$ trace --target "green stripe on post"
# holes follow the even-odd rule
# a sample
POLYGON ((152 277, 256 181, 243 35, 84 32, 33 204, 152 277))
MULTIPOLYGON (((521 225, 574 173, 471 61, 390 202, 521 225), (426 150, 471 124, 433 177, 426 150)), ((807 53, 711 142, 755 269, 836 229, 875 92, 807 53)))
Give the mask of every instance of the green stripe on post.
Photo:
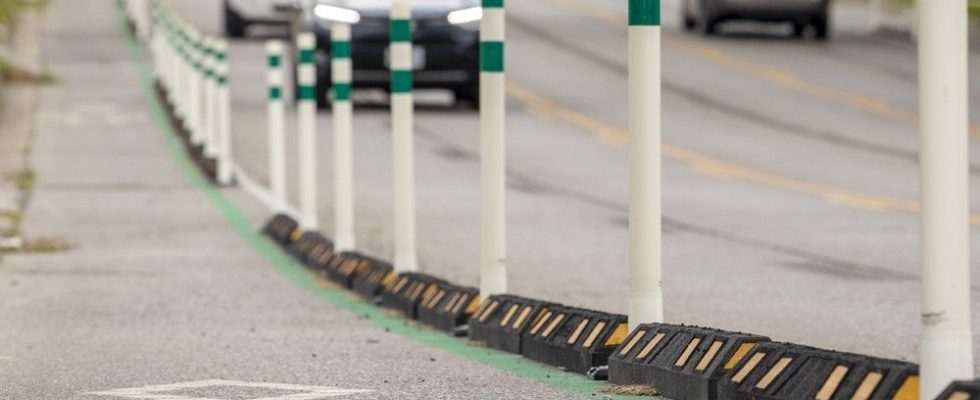
POLYGON ((331 45, 331 50, 333 58, 351 58, 351 42, 347 41, 333 41, 331 45))
POLYGON ((299 100, 316 100, 316 90, 315 86, 304 86, 306 85, 298 87, 298 96, 299 100))
POLYGON ((280 100, 282 97, 282 89, 279 87, 270 87, 269 90, 269 99, 272 100, 280 100))
POLYGON ((393 70, 391 73, 391 93, 410 93, 413 89, 413 71, 397 70, 393 70))
POLYGON ((487 8, 503 8, 504 6, 504 0, 483 0, 482 3, 482 7, 487 8))
POLYGON ((268 66, 271 68, 276 68, 280 67, 281 63, 281 57, 277 55, 271 55, 269 56, 268 57, 268 66))
POLYGON ((408 20, 395 19, 390 21, 390 40, 393 42, 411 42, 411 22, 408 20))
POLYGON ((503 72, 505 67, 504 56, 504 43, 497 41, 480 42, 480 67, 482 72, 503 72))
POLYGON ((301 49, 299 55, 299 62, 302 64, 312 64, 314 61, 314 49, 301 49))
POLYGON ((661 12, 660 7, 660 0, 629 0, 629 26, 660 26, 660 16, 661 12))
POLYGON ((350 101, 351 97, 352 85, 348 83, 336 83, 333 87, 335 101, 350 101))

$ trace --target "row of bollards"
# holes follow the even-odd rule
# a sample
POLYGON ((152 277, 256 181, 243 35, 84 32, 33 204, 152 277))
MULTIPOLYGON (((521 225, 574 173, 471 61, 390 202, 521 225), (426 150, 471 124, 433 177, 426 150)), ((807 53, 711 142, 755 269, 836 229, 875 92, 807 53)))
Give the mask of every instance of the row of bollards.
POLYGON ((221 185, 231 185, 234 179, 234 166, 232 158, 230 94, 228 86, 228 44, 225 39, 205 35, 183 20, 163 1, 154 1, 148 6, 153 23, 147 28, 151 33, 148 40, 155 63, 154 74, 167 102, 171 104, 180 130, 185 133, 189 143, 200 155, 206 171, 221 185))
MULTIPOLYGON (((921 350, 922 377, 921 398, 931 398, 951 379, 971 378, 973 361, 970 318, 967 126, 966 12, 961 2, 919 2, 920 127, 922 176, 922 312, 923 334, 921 350)), ((661 222, 661 0, 628 0, 629 71, 630 259, 629 326, 663 321, 661 222)), ((126 9, 139 37, 148 40, 156 63, 154 73, 188 141, 215 164, 214 177, 219 184, 231 184, 233 177, 226 40, 204 35, 178 17, 163 0, 127 0, 126 9)), ((332 23, 332 92, 322 95, 317 89, 315 64, 316 38, 313 33, 301 33, 296 36, 297 60, 297 93, 300 219, 304 230, 318 229, 316 126, 317 96, 332 96, 334 140, 334 205, 336 252, 355 251, 351 46, 351 20, 332 23)), ((480 40, 481 235, 480 297, 507 293, 505 215, 505 23, 504 0, 483 0, 480 40)), ((412 28, 411 8, 407 0, 394 0, 390 9, 391 108, 394 179, 394 272, 404 273, 418 270, 415 230, 412 28)), ((283 42, 271 41, 267 44, 270 184, 276 212, 288 209, 283 88, 283 42)))

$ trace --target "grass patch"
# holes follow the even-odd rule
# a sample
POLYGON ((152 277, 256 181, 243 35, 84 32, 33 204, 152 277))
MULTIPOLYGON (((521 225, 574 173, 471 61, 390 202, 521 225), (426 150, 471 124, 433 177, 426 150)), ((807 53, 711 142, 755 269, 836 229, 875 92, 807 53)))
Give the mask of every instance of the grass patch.
POLYGON ((39 72, 36 72, 12 62, 8 58, 0 57, 0 77, 5 81, 13 83, 36 84, 48 85, 57 83, 59 80, 56 74, 49 69, 45 69, 39 72))
POLYGON ((71 243, 63 239, 55 237, 41 237, 25 240, 22 246, 18 251, 22 253, 47 253, 65 251, 70 249, 73 247, 71 243))
POLYGON ((32 190, 34 186, 36 181, 36 175, 33 169, 28 168, 14 174, 13 179, 18 189, 22 191, 27 191, 32 190))
POLYGON ((23 217, 22 213, 19 211, 2 211, 0 214, 0 218, 7 220, 8 226, 1 233, 0 231, 0 236, 7 237, 14 237, 19 236, 20 232, 19 228, 23 217))
POLYGON ((658 396, 661 394, 659 390, 650 386, 642 385, 613 385, 600 388, 599 391, 603 393, 616 395, 639 396, 658 396))

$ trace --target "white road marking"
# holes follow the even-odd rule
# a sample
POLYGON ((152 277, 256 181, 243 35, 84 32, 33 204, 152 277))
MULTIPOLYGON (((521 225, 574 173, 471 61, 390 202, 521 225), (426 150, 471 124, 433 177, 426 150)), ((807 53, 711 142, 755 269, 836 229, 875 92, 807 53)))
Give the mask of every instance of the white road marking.
POLYGON ((219 379, 170 384, 156 385, 133 388, 124 388, 105 391, 91 392, 84 394, 98 396, 110 396, 131 399, 160 400, 228 400, 226 399, 190 397, 166 393, 184 390, 205 388, 216 386, 263 389, 268 390, 281 390, 298 392, 292 394, 254 399, 255 400, 311 400, 373 392, 372 390, 354 389, 345 389, 333 387, 295 385, 291 384, 250 382, 223 380, 219 379))

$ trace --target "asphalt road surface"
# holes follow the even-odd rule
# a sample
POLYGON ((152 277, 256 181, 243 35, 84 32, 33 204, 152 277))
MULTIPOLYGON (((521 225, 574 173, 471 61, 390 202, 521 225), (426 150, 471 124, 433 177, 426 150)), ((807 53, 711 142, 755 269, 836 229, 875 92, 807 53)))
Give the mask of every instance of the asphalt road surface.
MULTIPOLYGON (((862 8, 845 2, 836 7, 834 39, 828 43, 792 40, 778 26, 732 25, 725 36, 707 39, 680 31, 677 2, 665 2, 664 88, 665 314, 668 322, 697 324, 769 335, 775 339, 915 361, 919 327, 919 236, 915 47, 909 44, 868 33, 862 8)), ((627 285, 626 31, 624 2, 605 0, 546 0, 508 3, 508 256, 510 287, 513 293, 612 312, 625 312, 627 285)), ((421 269, 469 285, 477 284, 479 259, 479 143, 476 113, 450 106, 446 94, 430 93, 417 100, 416 163, 419 250, 421 269)), ((357 234, 362 250, 392 257, 391 150, 387 110, 375 105, 383 96, 364 92, 355 114, 357 234)), ((234 43, 231 53, 237 159, 255 180, 266 182, 263 42, 261 38, 234 43)), ((320 113, 320 215, 324 232, 332 232, 330 113, 320 113)), ((186 0, 174 4, 197 25, 217 30, 219 7, 186 0)), ((972 142, 974 227, 980 224, 980 158, 976 137, 972 142)), ((971 54, 971 98, 980 102, 980 57, 971 54)), ((973 137, 980 136, 980 107, 971 107, 973 137)), ((974 228, 973 249, 980 250, 980 231, 974 228)), ((980 285, 980 274, 973 273, 973 285, 980 285)))
MULTIPOLYGON (((79 9, 57 0, 48 19, 48 58, 66 79, 42 96, 42 115, 65 113, 73 104, 95 98, 117 106, 80 112, 130 115, 111 130, 91 120, 79 138, 55 124, 40 129, 38 149, 39 188, 25 224, 41 233, 66 236, 80 248, 55 255, 6 257, 0 274, 0 398, 91 398, 79 393, 158 384, 221 379, 376 390, 366 398, 567 398, 574 394, 557 391, 545 380, 493 368, 386 331, 291 283, 248 249, 201 194, 179 177, 153 127, 138 88, 136 72, 108 4, 79 9)), ((868 34, 860 9, 843 3, 835 9, 835 35, 830 43, 790 40, 778 29, 746 24, 710 40, 678 31, 676 2, 665 2, 664 88, 665 313, 667 321, 751 332, 785 341, 915 361, 919 326, 918 192, 915 49, 908 44, 868 34)), ((627 286, 626 3, 609 0, 541 0, 508 3, 508 256, 510 288, 516 294, 611 312, 625 312, 627 286)), ((425 93, 418 96, 416 155, 419 255, 422 270, 467 285, 477 284, 479 256, 479 144, 476 113, 449 105, 447 94, 425 93)), ((356 93, 355 127, 357 232, 360 249, 389 259, 392 253, 391 144, 383 95, 356 93)), ((266 182, 264 44, 255 39, 234 42, 230 52, 236 161, 258 182, 266 182)), ((320 214, 324 232, 332 232, 330 114, 319 114, 320 214)), ((179 13, 206 31, 218 31, 219 2, 173 0, 179 13)), ((255 225, 267 212, 242 190, 224 190, 255 225)), ((980 137, 980 107, 972 107, 973 135, 980 137)), ((973 190, 974 225, 980 224, 980 196, 973 190)), ((980 101, 980 79, 971 79, 971 97, 980 101)), ((972 55, 971 77, 980 78, 978 56, 972 55)), ((980 156, 974 154, 972 182, 977 183, 980 156)))

